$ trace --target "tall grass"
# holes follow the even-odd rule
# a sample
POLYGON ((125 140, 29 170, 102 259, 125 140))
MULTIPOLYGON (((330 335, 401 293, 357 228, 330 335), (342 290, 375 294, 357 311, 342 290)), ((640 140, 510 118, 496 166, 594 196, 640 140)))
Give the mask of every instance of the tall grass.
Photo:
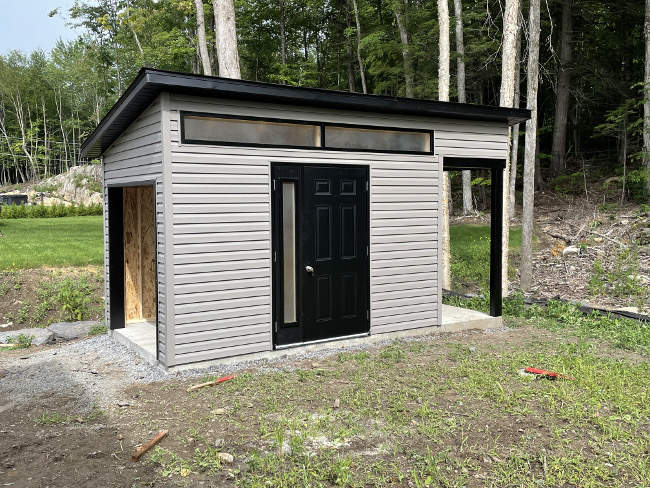
POLYGON ((53 219, 16 219, 0 220, 0 270, 47 267, 101 265, 103 260, 102 216, 83 216, 81 217, 65 217, 53 219))

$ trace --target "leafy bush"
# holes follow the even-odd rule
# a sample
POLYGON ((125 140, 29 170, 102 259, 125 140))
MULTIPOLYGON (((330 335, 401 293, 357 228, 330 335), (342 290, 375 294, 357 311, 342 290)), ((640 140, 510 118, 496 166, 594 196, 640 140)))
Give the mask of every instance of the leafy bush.
POLYGON ((44 218, 52 218, 78 216, 87 216, 102 215, 103 209, 101 204, 93 204, 86 206, 82 204, 78 206, 69 206, 57 204, 50 206, 36 205, 26 206, 22 204, 20 205, 5 205, 0 208, 0 219, 44 218))
POLYGON ((593 269, 588 286, 591 293, 595 295, 605 292, 614 296, 644 296, 647 292, 639 276, 639 267, 638 254, 636 248, 632 248, 623 250, 615 256, 612 265, 607 268, 598 260, 594 261, 593 269))
POLYGON ((50 183, 43 183, 33 186, 33 190, 37 192, 48 193, 53 193, 57 191, 60 187, 60 184, 50 183))
POLYGON ((17 344, 14 348, 29 348, 32 344, 33 339, 34 341, 34 335, 19 334, 18 336, 11 336, 7 337, 7 344, 17 344))
POLYGON ((87 283, 83 278, 76 282, 68 278, 61 283, 57 293, 57 300, 61 307, 62 318, 67 321, 82 320, 88 317, 90 312, 89 308, 91 289, 87 283))
POLYGON ((640 169, 631 171, 626 175, 625 182, 627 192, 629 196, 634 202, 645 203, 650 200, 650 195, 648 192, 648 180, 650 180, 650 169, 640 169))

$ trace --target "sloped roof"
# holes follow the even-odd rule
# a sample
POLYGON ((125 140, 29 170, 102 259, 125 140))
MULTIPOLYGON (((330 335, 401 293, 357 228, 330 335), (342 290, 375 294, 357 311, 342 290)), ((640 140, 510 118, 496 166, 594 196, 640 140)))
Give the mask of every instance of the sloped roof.
POLYGON ((99 157, 136 119, 161 93, 166 92, 179 94, 321 108, 388 114, 500 122, 513 125, 530 119, 530 110, 396 97, 363 94, 274 84, 165 71, 147 68, 143 68, 132 83, 81 146, 81 156, 89 158, 99 157))

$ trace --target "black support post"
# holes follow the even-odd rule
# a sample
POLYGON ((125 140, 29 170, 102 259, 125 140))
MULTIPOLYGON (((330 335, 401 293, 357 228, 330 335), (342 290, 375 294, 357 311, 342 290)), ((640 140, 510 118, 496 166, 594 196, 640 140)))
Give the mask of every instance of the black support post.
POLYGON ((112 329, 125 328, 125 301, 124 268, 123 205, 123 188, 119 187, 108 187, 108 243, 109 265, 109 277, 110 299, 109 303, 110 309, 109 313, 110 327, 112 329))
POLYGON ((502 242, 503 216, 503 169, 493 167, 491 170, 491 225, 490 258, 490 315, 494 317, 498 317, 502 315, 502 242))

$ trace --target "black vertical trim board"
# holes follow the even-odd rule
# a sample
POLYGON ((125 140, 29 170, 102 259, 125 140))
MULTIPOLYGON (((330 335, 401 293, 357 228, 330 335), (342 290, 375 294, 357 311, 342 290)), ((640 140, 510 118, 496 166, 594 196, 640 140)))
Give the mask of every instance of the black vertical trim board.
POLYGON ((125 296, 124 273, 124 252, 123 229, 123 187, 108 187, 108 244, 109 266, 110 305, 109 318, 111 329, 125 328, 125 296))
POLYGON ((503 169, 491 168, 491 229, 490 252, 490 315, 494 317, 498 317, 502 315, 502 242, 503 216, 503 169))

